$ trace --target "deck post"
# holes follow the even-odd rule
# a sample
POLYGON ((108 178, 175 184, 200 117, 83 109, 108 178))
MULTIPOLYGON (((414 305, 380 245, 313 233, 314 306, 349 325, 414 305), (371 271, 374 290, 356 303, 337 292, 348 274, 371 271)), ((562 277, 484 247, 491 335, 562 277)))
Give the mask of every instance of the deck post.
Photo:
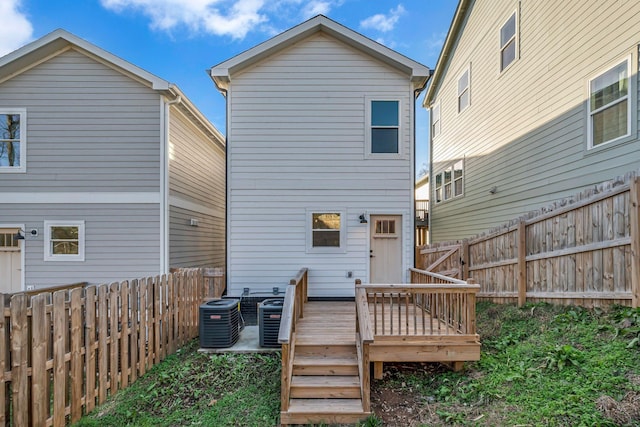
POLYGON ((517 262, 518 276, 517 280, 518 284, 518 306, 522 308, 526 302, 527 273, 526 270, 526 224, 523 218, 519 220, 517 231, 517 255, 518 253, 517 262))
POLYGON ((383 362, 381 361, 374 361, 374 379, 378 380, 383 379, 383 362))

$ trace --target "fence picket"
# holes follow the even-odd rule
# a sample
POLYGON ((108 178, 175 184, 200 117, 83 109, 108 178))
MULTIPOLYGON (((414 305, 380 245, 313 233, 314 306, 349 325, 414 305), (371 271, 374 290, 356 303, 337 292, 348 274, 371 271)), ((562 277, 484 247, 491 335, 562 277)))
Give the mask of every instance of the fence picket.
POLYGON ((49 410, 49 384, 46 365, 47 358, 48 328, 46 313, 46 297, 43 293, 32 298, 32 338, 31 342, 32 352, 32 421, 34 425, 43 425, 47 421, 49 410))
POLYGON ((29 425, 28 375, 28 341, 27 305, 28 297, 24 294, 17 294, 11 297, 10 317, 11 315, 11 333, 10 337, 11 343, 11 397, 12 411, 11 418, 15 427, 25 427, 29 425))
POLYGON ((82 417, 83 364, 82 345, 83 339, 82 334, 83 330, 82 307, 82 299, 83 289, 77 288, 70 291, 70 313, 71 317, 70 354, 70 375, 69 379, 71 384, 70 397, 70 404, 71 408, 70 415, 70 419, 72 423, 77 421, 82 417))
POLYGON ((66 305, 66 291, 58 291, 53 294, 53 399, 53 427, 66 426, 66 419, 65 410, 67 402, 67 376, 66 362, 68 325, 68 315, 66 305))
POLYGON ((199 270, 193 269, 172 274, 107 285, 79 287, 29 295, 21 292, 10 298, 0 293, 0 405, 0 425, 26 426, 33 425, 58 427, 75 422, 121 388, 126 387, 169 354, 198 334, 197 325, 200 301, 208 292, 204 289, 205 283, 199 270))

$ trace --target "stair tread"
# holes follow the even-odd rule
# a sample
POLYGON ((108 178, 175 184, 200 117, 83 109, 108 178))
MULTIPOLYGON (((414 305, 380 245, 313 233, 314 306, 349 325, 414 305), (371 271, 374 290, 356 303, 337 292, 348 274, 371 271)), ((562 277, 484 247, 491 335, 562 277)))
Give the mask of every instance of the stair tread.
POLYGON ((359 388, 360 384, 359 377, 355 376, 329 375, 317 375, 313 376, 293 376, 291 380, 291 387, 354 387, 359 388))
POLYGON ((357 357, 354 353, 353 355, 337 356, 308 355, 295 355, 294 365, 314 366, 315 365, 327 366, 330 365, 357 365, 358 363, 357 357))
POLYGON ((325 414, 363 414, 364 412, 361 399, 291 399, 288 412, 291 413, 302 413, 325 414))

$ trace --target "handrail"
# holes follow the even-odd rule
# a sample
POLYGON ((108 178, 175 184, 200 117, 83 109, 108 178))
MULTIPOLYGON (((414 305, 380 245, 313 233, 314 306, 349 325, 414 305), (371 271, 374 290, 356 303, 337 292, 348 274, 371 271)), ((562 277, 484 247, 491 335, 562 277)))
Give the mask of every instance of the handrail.
POLYGON ((365 343, 369 343, 373 342, 374 338, 371 326, 371 321, 367 297, 367 291, 362 285, 357 283, 355 292, 356 312, 356 330, 360 333, 361 341, 365 343))
POLYGON ((356 346, 360 381, 360 385, 363 408, 365 412, 370 412, 370 368, 369 345, 375 341, 371 327, 371 321, 368 304, 368 299, 366 290, 362 285, 360 279, 356 279, 355 292, 356 320, 356 346))
POLYGON ((278 341, 281 345, 281 356, 282 360, 281 379, 281 411, 288 411, 295 349, 295 332, 298 319, 303 317, 304 309, 304 305, 307 301, 308 273, 308 268, 302 268, 294 279, 291 279, 289 285, 286 289, 278 337, 278 341))
POLYGON ((464 284, 468 283, 463 280, 451 278, 451 277, 443 275, 429 271, 415 268, 409 268, 411 273, 416 273, 420 275, 429 276, 436 279, 440 280, 446 283, 451 283, 464 284))

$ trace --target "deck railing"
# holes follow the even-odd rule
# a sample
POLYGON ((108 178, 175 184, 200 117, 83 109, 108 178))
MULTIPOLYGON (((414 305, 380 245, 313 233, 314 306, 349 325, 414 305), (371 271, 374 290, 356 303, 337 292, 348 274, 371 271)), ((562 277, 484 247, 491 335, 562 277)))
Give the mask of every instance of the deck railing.
POLYGON ((412 284, 376 284, 356 285, 356 290, 363 289, 366 294, 366 299, 369 309, 374 338, 406 336, 455 336, 476 334, 476 320, 475 313, 476 295, 480 287, 471 280, 463 281, 417 269, 411 269, 412 284))
POLYGON ((307 301, 308 273, 308 268, 303 268, 298 273, 296 277, 290 281, 290 285, 287 288, 285 295, 279 332, 278 341, 282 347, 281 394, 281 411, 288 411, 289 407, 290 387, 293 369, 293 365, 295 348, 295 337, 296 327, 298 319, 304 317, 304 305, 307 301))

